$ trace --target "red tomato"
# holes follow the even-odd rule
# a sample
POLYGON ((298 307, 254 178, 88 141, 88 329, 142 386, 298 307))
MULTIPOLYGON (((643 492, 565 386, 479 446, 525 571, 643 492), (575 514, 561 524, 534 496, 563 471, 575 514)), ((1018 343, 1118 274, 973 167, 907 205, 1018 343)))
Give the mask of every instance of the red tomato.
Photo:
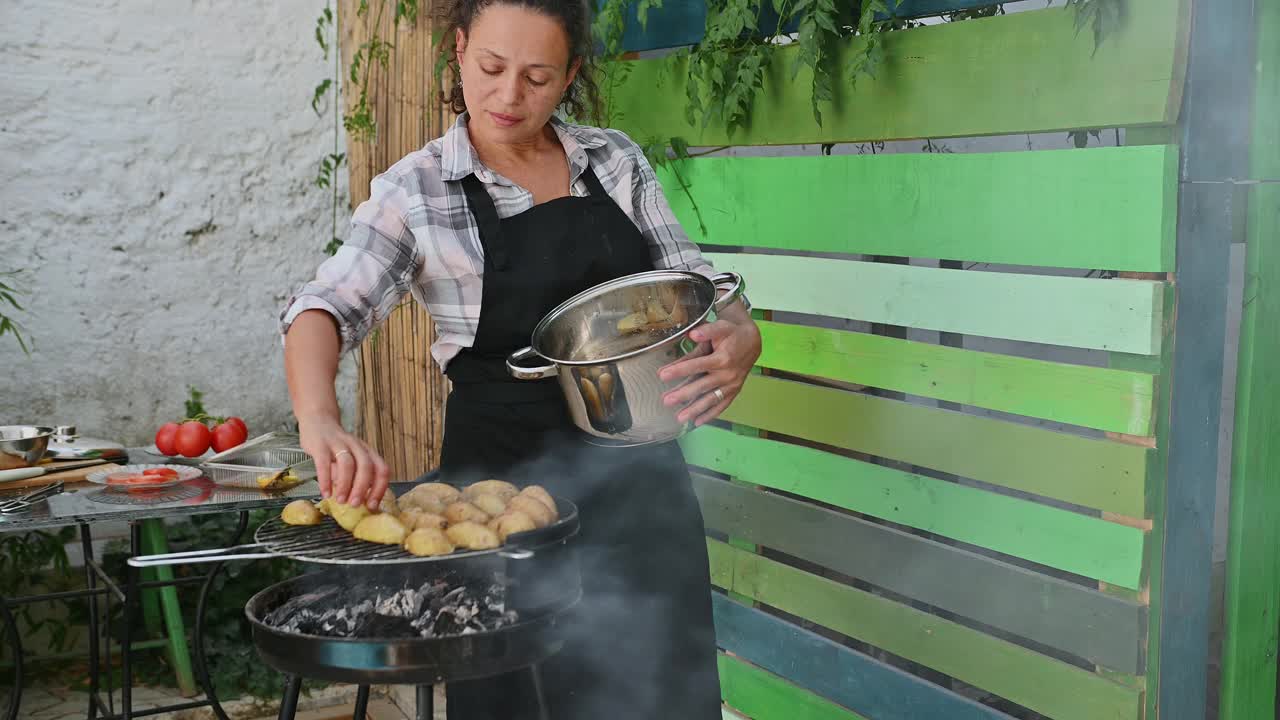
POLYGON ((136 484, 140 482, 147 482, 152 481, 144 475, 124 473, 118 473, 107 477, 107 484, 112 485, 125 485, 136 484))
POLYGON ((212 446, 215 452, 222 452, 237 446, 244 442, 247 438, 247 432, 242 421, 236 424, 234 417, 226 422, 216 426, 212 432, 212 446))
POLYGON ((176 436, 175 447, 180 454, 187 457, 198 457, 209 449, 211 436, 209 428, 199 421, 189 421, 182 424, 179 428, 176 436))
POLYGON ((154 476, 160 479, 167 480, 175 479, 179 476, 178 472, 170 468, 160 467, 162 468, 149 468, 144 470, 142 474, 146 476, 154 476))
POLYGON ((157 432, 155 438, 155 444, 160 453, 167 456, 174 456, 178 454, 175 442, 179 427, 177 423, 170 422, 163 425, 157 432))
POLYGON ((239 426, 247 439, 248 431, 246 423, 240 418, 235 416, 232 416, 227 418, 225 422, 228 424, 234 424, 239 426))

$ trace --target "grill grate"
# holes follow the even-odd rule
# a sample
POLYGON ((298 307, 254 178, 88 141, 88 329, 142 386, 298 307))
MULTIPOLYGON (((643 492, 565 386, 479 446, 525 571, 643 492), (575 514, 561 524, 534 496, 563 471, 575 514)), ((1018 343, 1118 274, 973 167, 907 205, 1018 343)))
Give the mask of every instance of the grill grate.
MULTIPOLYGON (((339 565, 356 564, 404 564, 456 559, 481 555, 490 555, 503 550, 461 551, 442 556, 424 557, 412 555, 398 546, 378 544, 356 539, 328 516, 320 524, 309 526, 294 526, 286 524, 277 516, 265 521, 255 533, 255 540, 264 550, 308 562, 339 565)), ((521 554, 519 550, 508 548, 507 552, 521 554)))

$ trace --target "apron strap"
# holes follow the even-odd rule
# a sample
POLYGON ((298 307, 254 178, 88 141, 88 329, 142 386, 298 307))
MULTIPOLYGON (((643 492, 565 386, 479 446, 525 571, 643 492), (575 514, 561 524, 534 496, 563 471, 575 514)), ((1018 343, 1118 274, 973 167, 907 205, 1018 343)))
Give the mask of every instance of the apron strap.
POLYGON ((588 188, 590 194, 593 198, 601 200, 612 201, 604 189, 600 181, 589 165, 581 175, 588 188))
POLYGON ((500 230, 501 224, 493 201, 483 184, 473 173, 464 177, 461 181, 470 208, 478 226, 480 240, 486 256, 486 265, 491 265, 492 269, 501 271, 506 269, 508 261, 500 230))

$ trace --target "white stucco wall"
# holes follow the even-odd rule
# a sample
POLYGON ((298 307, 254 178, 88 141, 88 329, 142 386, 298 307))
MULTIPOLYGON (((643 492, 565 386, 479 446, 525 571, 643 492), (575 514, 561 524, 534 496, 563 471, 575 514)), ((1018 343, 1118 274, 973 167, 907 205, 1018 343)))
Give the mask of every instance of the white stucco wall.
MULTIPOLYGON (((187 1, 158 3, 137 0, 3 0, 0 11, 0 270, 23 270, 31 354, 25 357, 8 336, 0 338, 0 423, 76 423, 85 434, 147 444, 159 423, 180 416, 189 383, 205 391, 208 410, 243 415, 253 435, 291 422, 275 318, 287 294, 314 271, 330 233, 329 192, 312 185, 320 157, 332 149, 332 117, 319 118, 310 108, 311 89, 332 70, 313 39, 314 21, 326 0, 281 0, 271 3, 187 1)), ((339 397, 348 415, 354 396, 353 361, 346 359, 340 380, 339 397)))

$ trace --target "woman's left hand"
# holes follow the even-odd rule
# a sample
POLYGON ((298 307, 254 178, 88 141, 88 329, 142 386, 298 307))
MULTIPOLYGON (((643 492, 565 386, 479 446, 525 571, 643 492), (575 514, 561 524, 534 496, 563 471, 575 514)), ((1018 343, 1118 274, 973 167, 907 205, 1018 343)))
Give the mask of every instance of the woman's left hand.
POLYGON ((739 312, 724 313, 716 322, 700 326, 690 331, 689 337, 700 344, 699 350, 661 369, 658 376, 665 382, 671 383, 690 376, 695 379, 663 395, 664 404, 669 407, 687 405, 676 417, 682 423, 694 419, 695 425, 700 426, 718 417, 735 399, 761 352, 761 339, 758 327, 741 305, 734 305, 731 309, 739 312))

